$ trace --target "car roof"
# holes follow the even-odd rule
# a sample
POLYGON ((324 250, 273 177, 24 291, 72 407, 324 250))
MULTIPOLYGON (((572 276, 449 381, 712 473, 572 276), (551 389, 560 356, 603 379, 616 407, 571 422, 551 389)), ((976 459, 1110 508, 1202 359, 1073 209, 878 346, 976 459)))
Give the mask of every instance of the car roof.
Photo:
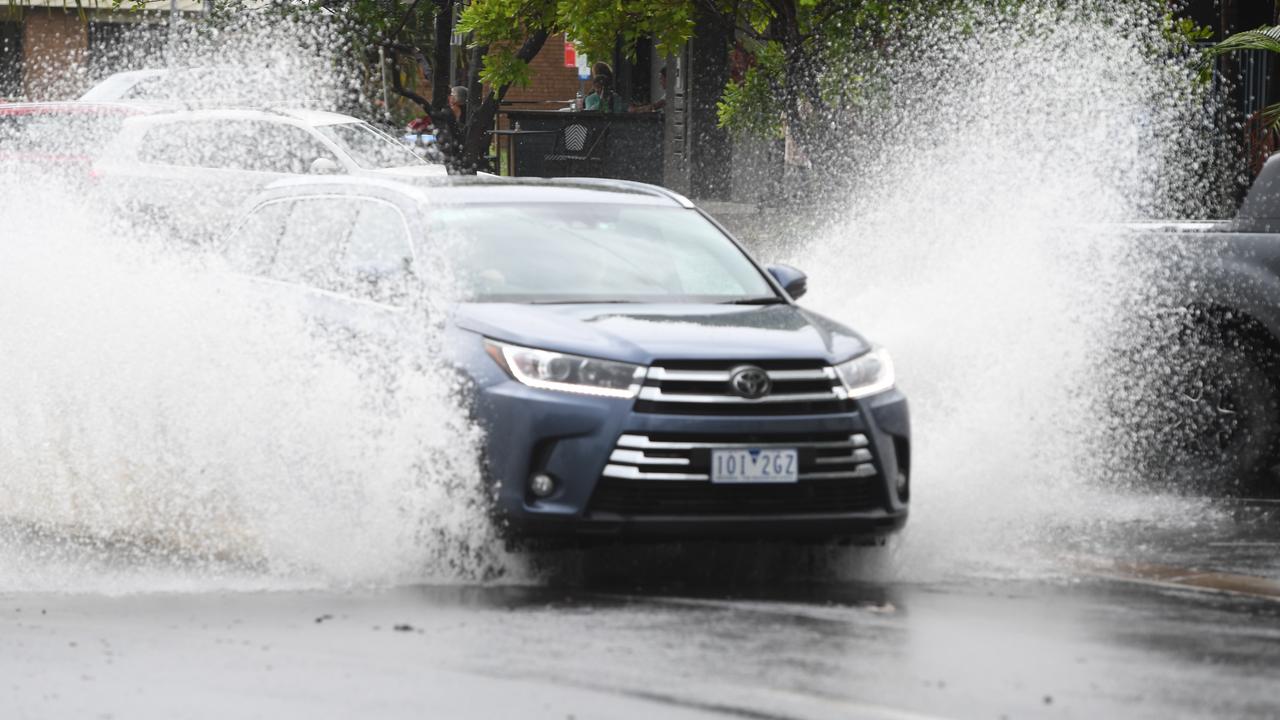
MULTIPOLYGON (((177 88, 167 87, 165 83, 192 85, 199 87, 207 85, 206 80, 226 76, 241 78, 247 73, 270 72, 267 68, 251 65, 198 65, 188 66, 153 68, 119 72, 106 77, 85 92, 80 99, 87 101, 116 101, 133 102, 141 98, 124 98, 138 86, 151 81, 157 81, 157 89, 170 91, 140 99, 172 102, 198 101, 194 97, 184 92, 172 92, 177 88)), ((199 96, 204 99, 208 93, 199 96)))
POLYGON ((169 74, 174 71, 169 68, 155 68, 153 69, 144 69, 116 72, 104 79, 104 81, 116 78, 123 80, 164 76, 169 74))
POLYGON ((38 115, 61 114, 93 114, 116 113, 124 115, 132 115, 149 113, 162 109, 160 106, 132 103, 96 102, 63 101, 57 102, 0 103, 0 115, 38 115))
POLYGON ((429 205, 436 204, 597 203, 643 205, 694 208, 693 203, 678 194, 661 187, 637 182, 588 178, 514 178, 491 176, 453 176, 417 178, 408 181, 348 176, 294 178, 276 181, 252 200, 250 204, 311 194, 368 195, 382 196, 397 195, 406 200, 429 205))
POLYGON ((306 126, 321 126, 361 122, 359 118, 339 113, 299 108, 278 108, 210 107, 189 106, 179 109, 172 109, 168 112, 157 114, 154 119, 158 122, 184 120, 195 120, 204 118, 227 119, 280 120, 289 119, 306 126))

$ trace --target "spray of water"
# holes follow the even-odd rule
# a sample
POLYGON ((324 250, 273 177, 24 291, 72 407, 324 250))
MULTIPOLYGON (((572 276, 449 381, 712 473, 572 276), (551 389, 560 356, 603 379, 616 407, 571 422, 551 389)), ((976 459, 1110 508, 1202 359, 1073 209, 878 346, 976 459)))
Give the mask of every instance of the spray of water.
POLYGON ((96 557, 142 566, 178 564, 189 570, 340 582, 379 582, 432 576, 469 577, 493 572, 476 464, 478 438, 459 401, 457 381, 440 360, 439 328, 424 319, 401 317, 388 321, 393 338, 336 338, 293 303, 264 299, 224 275, 150 253, 73 221, 53 228, 20 215, 3 250, 3 384, 7 410, 1 423, 0 490, 7 517, 2 533, 7 585, 41 584, 51 556, 68 562, 96 557))
MULTIPOLYGON (((1047 3, 1010 10, 968 9, 951 21, 923 20, 899 33, 854 76, 880 89, 832 119, 847 160, 841 219, 791 254, 814 275, 811 303, 892 348, 915 415, 913 519, 887 563, 901 576, 930 577, 952 570, 1053 571, 1066 551, 1108 552, 1131 523, 1171 524, 1210 512, 1202 503, 1126 492, 1096 429, 1104 386, 1097 363, 1155 267, 1114 236, 1084 226, 1142 217, 1219 212, 1224 184, 1204 174, 1216 150, 1204 141, 1208 112, 1184 59, 1169 51, 1159 15, 1118 3, 1047 3)), ((5 176, 6 241, 0 247, 0 385, 7 409, 0 423, 0 504, 9 509, 0 537, 0 582, 7 587, 158 588, 155 572, 180 587, 291 581, 338 583, 488 576, 501 567, 477 487, 476 436, 436 346, 440 331, 425 312, 401 321, 400 343, 356 347, 333 342, 296 311, 247 297, 134 217, 120 227, 35 182, 29 171, 5 176), (130 585, 142 568, 153 574, 130 585)), ((252 16, 243 25, 185 33, 151 64, 213 69, 173 80, 174 92, 202 96, 330 108, 362 104, 365 79, 334 58, 342 43, 316 24, 266 25, 252 16), (260 68, 256 73, 217 71, 228 64, 260 68)))
MULTIPOLYGON (((400 313, 380 313, 373 333, 320 324, 297 294, 270 294, 225 272, 219 260, 170 230, 98 196, 80 164, 39 163, 42 127, 34 126, 8 146, 19 150, 0 171, 0 211, 6 226, 0 256, 0 395, 6 398, 0 433, 0 584, 7 589, 124 590, 367 583, 488 578, 505 569, 487 516, 478 466, 479 433, 469 419, 457 377, 439 350, 447 282, 406 300, 400 313)), ((238 104, 329 108, 360 96, 360 79, 336 69, 339 44, 320 26, 292 23, 261 26, 251 16, 239 27, 185 33, 148 64, 175 69, 167 89, 149 100, 169 103, 168 91, 238 104)), ((173 212, 224 205, 223 198, 192 194, 173 200, 173 212)))
MULTIPOLYGON (((1158 264, 1098 224, 1177 214, 1213 214, 1221 210, 1223 192, 1204 171, 1215 152, 1205 131, 1210 114, 1185 59, 1170 50, 1158 15, 1124 4, 1047 3, 1011 11, 965 12, 965 22, 920 23, 867 70, 888 88, 877 103, 849 110, 860 139, 851 150, 848 217, 797 253, 797 264, 814 269, 812 304, 852 324, 892 349, 912 404, 915 436, 913 518, 895 553, 897 571, 924 578, 959 568, 996 567, 1002 572, 1062 570, 1062 557, 1124 552, 1123 528, 1134 523, 1182 522, 1211 512, 1199 502, 1131 492, 1114 462, 1118 445, 1097 431, 1109 391, 1098 366, 1158 264)), ((1123 372, 1145 372, 1137 363, 1123 372)))

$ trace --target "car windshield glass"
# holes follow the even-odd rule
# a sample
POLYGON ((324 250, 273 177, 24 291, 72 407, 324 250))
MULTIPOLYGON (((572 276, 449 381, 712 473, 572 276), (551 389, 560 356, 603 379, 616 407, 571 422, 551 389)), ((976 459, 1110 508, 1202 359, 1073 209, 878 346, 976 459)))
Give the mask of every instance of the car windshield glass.
POLYGON ((623 204, 543 203, 502 205, 485 204, 436 208, 430 215, 427 238, 450 257, 465 299, 482 302, 572 303, 577 302, 720 302, 777 295, 758 269, 716 226, 694 211, 682 208, 623 204))
POLYGON ((424 165, 423 161, 407 147, 364 121, 320 126, 317 130, 344 149, 362 169, 381 169, 419 165, 424 165))

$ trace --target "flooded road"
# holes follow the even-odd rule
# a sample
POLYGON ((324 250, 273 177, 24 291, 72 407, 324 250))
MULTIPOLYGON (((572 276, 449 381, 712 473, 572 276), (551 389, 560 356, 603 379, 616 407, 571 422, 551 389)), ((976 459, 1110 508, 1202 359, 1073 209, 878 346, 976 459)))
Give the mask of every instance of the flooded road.
MULTIPOLYGON (((912 412, 911 523, 886 546, 819 553, 763 547, 615 549, 524 558, 501 552, 483 495, 478 449, 484 434, 456 389, 440 309, 454 302, 447 265, 433 268, 394 342, 333 343, 303 314, 266 304, 191 240, 105 196, 68 194, 61 174, 0 166, 0 348, 0 718, 771 718, 1280 717, 1280 504, 1225 504, 1161 493, 1171 486, 1133 463, 1135 440, 1107 423, 1135 406, 1110 380, 1149 374, 1141 357, 1110 352, 1149 306, 1171 248, 1139 249, 1094 226, 1142 218, 1216 217, 1233 185, 1216 185, 1212 103, 1186 89, 1190 70, 1150 51, 1164 24, 1127 24, 1105 8, 1061 18, 1054 2, 1013 17, 989 16, 991 32, 967 36, 967 22, 927 23, 874 56, 889 95, 843 108, 838 147, 847 170, 815 196, 754 198, 707 208, 744 239, 761 263, 789 262, 812 273, 804 303, 891 349, 912 412)), ((262 58, 275 83, 247 88, 255 99, 308 87, 300 106, 333 110, 362 74, 328 56, 323 32, 291 44, 279 33, 210 36, 165 59, 262 58)), ((194 186, 175 190, 185 212, 233 205, 194 186)), ((798 170, 766 163, 734 181, 754 190, 798 170)), ((254 162, 275 135, 263 131, 234 152, 254 162)), ((246 97, 201 84, 201 95, 246 97)))
MULTIPOLYGON (((1023 577, 968 571, 928 580, 846 578, 765 576, 734 580, 732 569, 705 565, 699 581, 693 561, 678 572, 666 562, 672 551, 602 551, 557 562, 572 569, 562 579, 515 585, 430 585, 376 589, 124 594, 8 594, 0 597, 0 660, 10 717, 321 717, 771 718, 1274 717, 1280 710, 1275 684, 1280 658, 1280 531, 1274 505, 1241 506, 1235 521, 1197 538, 1150 535, 1127 561, 1072 559, 1058 577, 1023 577)), ((843 556, 847 564, 890 549, 856 549, 843 556)))

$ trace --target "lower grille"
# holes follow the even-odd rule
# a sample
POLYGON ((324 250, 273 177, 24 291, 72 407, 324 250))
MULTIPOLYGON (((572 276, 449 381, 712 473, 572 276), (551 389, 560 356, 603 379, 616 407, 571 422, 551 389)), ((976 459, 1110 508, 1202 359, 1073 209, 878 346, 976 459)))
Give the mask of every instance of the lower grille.
POLYGON ((592 497, 588 511, 629 515, 755 515, 854 512, 884 506, 884 485, 877 470, 865 434, 838 433, 787 435, 769 433, 756 435, 649 435, 627 434, 621 435, 592 497), (795 448, 798 452, 798 482, 774 484, 714 484, 710 481, 712 449, 731 448, 795 448))
POLYGON ((714 485, 709 482, 687 481, 652 482, 603 478, 598 484, 589 507, 590 512, 629 515, 747 515, 815 514, 865 511, 883 506, 883 484, 876 479, 803 481, 784 485, 714 485))

